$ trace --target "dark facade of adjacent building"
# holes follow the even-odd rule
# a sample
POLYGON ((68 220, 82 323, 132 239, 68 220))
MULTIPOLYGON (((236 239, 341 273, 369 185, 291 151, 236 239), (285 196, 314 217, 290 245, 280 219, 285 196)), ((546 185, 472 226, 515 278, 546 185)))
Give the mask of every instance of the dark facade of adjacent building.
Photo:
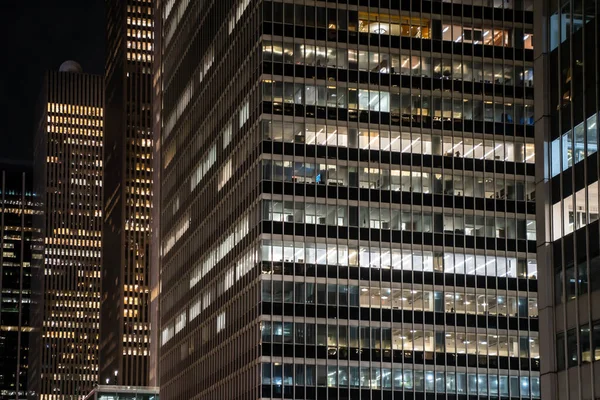
POLYGON ((323 399, 540 398, 540 387, 535 182, 533 67, 533 1, 458 1, 342 0, 336 1, 168 0, 155 12, 161 21, 161 78, 160 265, 160 394, 162 399, 233 399, 286 398, 323 399))
POLYGON ((582 0, 566 1, 545 0, 536 2, 537 39, 535 64, 536 80, 536 152, 540 155, 536 168, 538 212, 538 263, 540 269, 540 322, 542 356, 542 399, 596 399, 600 397, 600 286, 600 267, 599 178, 598 143, 600 116, 600 8, 598 1, 582 0))
POLYGON ((41 217, 34 225, 40 229, 44 247, 42 262, 34 268, 34 321, 36 341, 31 347, 30 388, 33 398, 44 400, 72 399, 85 396, 98 382, 98 360, 102 223, 103 121, 104 88, 102 76, 83 73, 81 67, 72 60, 61 64, 60 71, 47 72, 40 101, 39 128, 35 138, 34 154, 35 192, 40 200, 41 217))
POLYGON ((123 385, 148 386, 150 334, 149 308, 150 298, 149 268, 152 202, 152 155, 153 151, 152 114, 153 3, 149 0, 107 1, 107 52, 105 86, 106 93, 105 162, 104 188, 105 192, 100 355, 100 378, 111 377, 118 370, 118 383, 123 385))
POLYGON ((30 337, 33 327, 30 316, 31 292, 32 260, 41 258, 40 244, 36 242, 38 236, 34 235, 33 216, 36 211, 33 189, 32 167, 30 163, 20 163, 0 160, 0 246, 2 250, 0 257, 0 399, 27 399, 27 382, 29 359, 30 337))
MULTIPOLYGON (((152 236, 150 248, 150 322, 151 326, 150 333, 150 357, 149 382, 151 386, 159 387, 159 380, 160 320, 159 316, 161 283, 160 282, 160 256, 161 252, 160 237, 160 209, 159 205, 161 197, 160 184, 154 184, 153 189, 153 203, 151 223, 152 236)), ((153 182, 160 182, 161 164, 161 143, 160 136, 162 120, 161 116, 162 106, 162 89, 161 36, 154 34, 153 83, 153 182)), ((160 32, 162 24, 162 17, 154 18, 154 32, 160 32)), ((155 12, 162 9, 163 0, 155 0, 155 12)))

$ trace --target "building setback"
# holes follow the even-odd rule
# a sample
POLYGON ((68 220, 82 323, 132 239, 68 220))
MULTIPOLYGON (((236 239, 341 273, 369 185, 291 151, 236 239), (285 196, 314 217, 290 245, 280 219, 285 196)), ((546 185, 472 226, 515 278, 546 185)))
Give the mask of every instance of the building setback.
POLYGON ((44 244, 44 265, 35 272, 36 280, 35 322, 39 334, 31 353, 35 355, 30 372, 33 396, 40 399, 71 399, 78 396, 85 396, 98 381, 98 358, 102 219, 103 111, 104 93, 102 76, 83 73, 80 66, 71 60, 61 64, 60 70, 47 73, 41 98, 40 122, 34 149, 35 189, 42 203, 43 218, 39 225, 42 233, 44 244))
POLYGON ((566 2, 545 0, 536 2, 536 21, 540 21, 536 45, 535 71, 540 80, 536 90, 536 142, 537 152, 540 156, 536 166, 538 214, 538 264, 545 267, 540 272, 540 322, 542 358, 542 398, 546 400, 563 399, 595 399, 600 397, 600 326, 600 273, 599 175, 598 146, 600 98, 600 73, 598 68, 600 52, 600 10, 598 2, 589 0, 566 2))
POLYGON ((533 72, 533 1, 472 2, 339 0, 335 3, 318 1, 183 0, 163 2, 156 15, 161 17, 161 78, 160 265, 160 372, 161 399, 233 399, 290 398, 319 399, 540 398, 537 288, 533 72))
POLYGON ((149 377, 150 322, 149 317, 150 298, 149 289, 150 238, 151 232, 150 225, 152 210, 152 155, 153 151, 152 120, 153 5, 151 0, 113 0, 107 2, 107 40, 106 81, 105 174, 104 178, 105 202, 101 318, 100 361, 100 380, 112 379, 116 370, 118 384, 133 386, 147 386, 149 377))
POLYGON ((18 163, 0 160, 0 246, 3 250, 0 256, 0 399, 27 399, 27 382, 29 359, 30 337, 33 327, 30 316, 31 292, 32 260, 41 258, 41 245, 37 242, 39 235, 34 234, 33 215, 38 212, 33 191, 33 179, 31 163, 18 163))
POLYGON ((147 400, 157 400, 159 399, 158 395, 159 389, 158 387, 146 387, 118 386, 99 385, 99 386, 93 389, 84 400, 115 400, 124 399, 147 400))

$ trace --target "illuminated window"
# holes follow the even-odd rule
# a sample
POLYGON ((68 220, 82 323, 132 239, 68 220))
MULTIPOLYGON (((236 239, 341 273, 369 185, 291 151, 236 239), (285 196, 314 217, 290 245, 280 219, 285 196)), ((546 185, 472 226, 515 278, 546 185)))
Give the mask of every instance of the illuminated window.
POLYGON ((186 325, 187 321, 186 322, 187 315, 188 314, 184 311, 176 317, 175 324, 175 334, 181 331, 186 325))
POLYGON ((230 159, 224 164, 223 168, 220 173, 218 186, 218 190, 221 190, 229 180, 232 176, 233 170, 232 160, 230 159))
POLYGON ((224 149, 228 146, 231 141, 232 137, 232 125, 230 121, 226 126, 223 131, 223 149, 224 149))
POLYGON ((250 111, 249 106, 249 100, 246 100, 243 105, 240 111, 239 116, 239 127, 241 128, 249 118, 250 114, 249 113, 250 111))
POLYGON ((226 319, 225 321, 225 311, 217 316, 217 334, 225 328, 226 319))

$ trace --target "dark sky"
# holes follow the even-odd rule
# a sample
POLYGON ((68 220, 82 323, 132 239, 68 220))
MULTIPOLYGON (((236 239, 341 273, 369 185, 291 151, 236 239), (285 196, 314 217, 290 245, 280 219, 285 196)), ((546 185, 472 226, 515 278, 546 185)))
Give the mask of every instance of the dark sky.
POLYGON ((31 159, 33 155, 33 133, 37 124, 35 110, 41 88, 43 75, 46 70, 56 70, 64 60, 71 59, 78 61, 82 65, 84 72, 102 74, 104 66, 104 0, 0 0, 0 42, 4 43, 0 48, 0 158, 21 159, 31 159))

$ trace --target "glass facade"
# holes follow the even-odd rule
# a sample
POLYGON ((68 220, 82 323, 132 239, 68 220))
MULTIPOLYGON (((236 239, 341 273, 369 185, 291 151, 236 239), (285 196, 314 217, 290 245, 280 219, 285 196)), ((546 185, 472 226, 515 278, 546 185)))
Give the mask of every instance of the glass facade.
POLYGON ((505 398, 541 398, 536 245, 536 213, 534 105, 533 1, 403 1, 395 0, 281 1, 229 0, 221 2, 162 1, 155 15, 161 15, 161 72, 154 75, 161 83, 160 241, 161 397, 166 399, 263 398, 344 399, 505 398))
POLYGON ((27 380, 29 363, 29 352, 33 327, 31 316, 32 290, 32 263, 42 258, 42 248, 39 239, 39 230, 33 227, 34 216, 40 216, 38 199, 33 195, 33 178, 31 166, 27 164, 2 162, 0 166, 0 236, 3 249, 0 258, 0 398, 9 400, 27 397, 29 393, 27 380))
POLYGON ((539 2, 539 20, 545 19, 536 50, 535 73, 542 73, 546 84, 536 94, 536 143, 539 153, 537 169, 538 217, 538 265, 545 265, 544 273, 540 275, 540 286, 550 288, 539 296, 540 322, 544 328, 541 341, 546 354, 542 363, 542 398, 552 399, 567 398, 598 398, 600 391, 600 377, 598 365, 594 365, 600 352, 598 337, 600 330, 600 253, 598 212, 599 206, 598 163, 598 122, 600 108, 598 78, 599 32, 600 24, 598 2, 583 0, 562 1, 546 0, 539 2))

